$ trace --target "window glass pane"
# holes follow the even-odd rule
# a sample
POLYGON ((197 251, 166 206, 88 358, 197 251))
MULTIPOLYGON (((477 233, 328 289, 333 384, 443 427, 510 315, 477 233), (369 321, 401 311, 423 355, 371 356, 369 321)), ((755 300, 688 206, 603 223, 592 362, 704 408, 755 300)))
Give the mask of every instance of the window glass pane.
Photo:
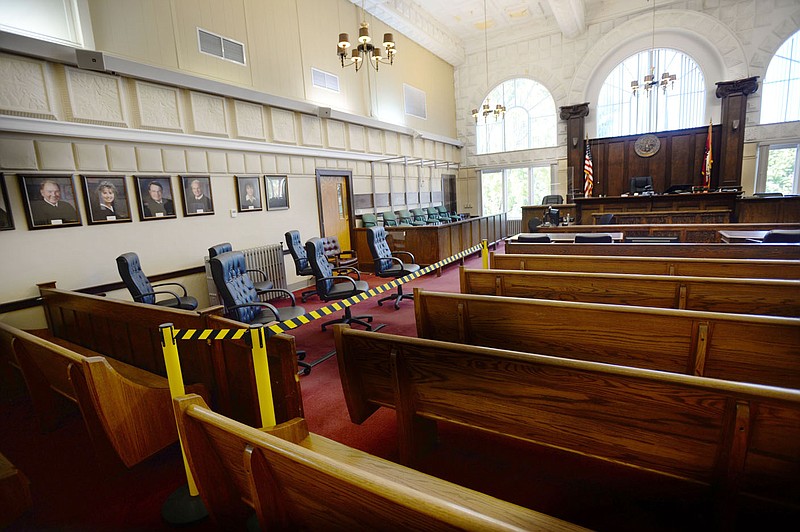
POLYGON ((627 58, 614 68, 604 82, 598 97, 598 136, 605 137, 696 127, 705 124, 705 84, 702 72, 696 62, 686 54, 672 49, 656 49, 644 51, 627 58), (658 84, 664 73, 676 75, 676 81, 667 83, 665 91, 658 84), (655 85, 648 91, 644 89, 644 76, 653 74, 655 85), (638 80, 639 88, 635 96, 630 83, 638 80))
POLYGON ((765 187, 765 192, 779 192, 785 194, 792 194, 794 189, 794 183, 796 172, 795 165, 797 158, 797 146, 792 147, 770 148, 768 159, 767 175, 765 187))
POLYGON ((800 120, 800 99, 797 95, 800 90, 800 32, 797 32, 781 46, 771 60, 762 84, 762 97, 761 124, 800 120))
POLYGON ((532 179, 533 187, 532 204, 537 205, 541 204, 542 200, 545 195, 551 194, 551 171, 549 166, 532 167, 532 179))
POLYGON ((521 219, 521 206, 529 203, 529 191, 528 168, 517 168, 506 170, 506 211, 508 214, 508 219, 521 219))
POLYGON ((503 183, 502 172, 498 171, 492 172, 481 172, 482 199, 482 205, 483 215, 488 215, 497 214, 503 212, 503 183))
POLYGON ((525 78, 517 78, 505 82, 492 89, 483 103, 494 109, 499 103, 506 108, 505 118, 496 121, 491 113, 486 118, 479 116, 476 126, 476 151, 480 154, 553 146, 557 145, 557 116, 555 102, 547 88, 532 80, 525 78))

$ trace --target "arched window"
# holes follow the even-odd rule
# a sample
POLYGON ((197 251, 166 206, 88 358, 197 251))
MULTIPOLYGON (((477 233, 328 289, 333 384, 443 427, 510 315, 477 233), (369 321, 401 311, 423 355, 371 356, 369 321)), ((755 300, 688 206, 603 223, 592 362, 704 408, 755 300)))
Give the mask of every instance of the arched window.
POLYGON ((687 55, 674 49, 651 49, 628 57, 613 69, 604 82, 599 94, 597 109, 597 137, 604 137, 628 135, 649 132, 670 130, 701 126, 705 121, 705 107, 706 93, 704 75, 695 61, 687 55), (658 86, 662 73, 675 74, 676 80, 667 84, 665 90, 658 86), (644 77, 651 73, 656 83, 649 91, 644 88, 644 77), (635 96, 631 85, 635 80, 640 84, 635 96))
POLYGON ((556 145, 557 118, 555 102, 549 91, 542 85, 532 80, 524 78, 517 78, 505 82, 494 88, 483 102, 493 108, 498 104, 505 106, 506 110, 503 119, 497 119, 491 114, 485 118, 479 115, 476 126, 477 142, 477 153, 482 154, 544 147, 556 145))
POLYGON ((798 31, 779 48, 769 64, 762 86, 762 97, 761 124, 800 120, 800 57, 800 31, 798 31))

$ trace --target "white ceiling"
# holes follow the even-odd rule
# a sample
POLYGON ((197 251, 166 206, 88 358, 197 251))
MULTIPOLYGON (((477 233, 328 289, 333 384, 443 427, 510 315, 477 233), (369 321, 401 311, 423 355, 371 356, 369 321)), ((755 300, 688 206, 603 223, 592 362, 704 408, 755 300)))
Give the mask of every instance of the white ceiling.
POLYGON ((349 0, 354 4, 364 6, 365 10, 456 66, 464 62, 466 53, 482 50, 485 46, 484 40, 509 42, 517 38, 529 38, 533 36, 560 33, 567 39, 577 38, 584 33, 588 24, 610 20, 618 17, 652 10, 655 2, 659 8, 678 0, 349 0))

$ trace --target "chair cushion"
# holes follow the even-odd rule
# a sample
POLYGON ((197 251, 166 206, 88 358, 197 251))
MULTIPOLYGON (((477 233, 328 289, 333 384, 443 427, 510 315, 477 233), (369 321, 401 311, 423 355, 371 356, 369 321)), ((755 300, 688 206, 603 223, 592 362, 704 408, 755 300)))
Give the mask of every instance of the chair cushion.
POLYGON ((384 270, 380 273, 378 275, 382 277, 402 277, 420 270, 422 268, 416 264, 410 264, 404 262, 402 266, 395 263, 391 267, 384 270))
POLYGON ((337 282, 329 292, 327 297, 330 299, 344 299, 356 294, 369 290, 369 284, 365 281, 355 280, 355 290, 353 289, 353 285, 348 282, 337 282))
POLYGON ((154 304, 170 308, 175 308, 187 310, 195 310, 199 304, 196 298, 189 296, 184 297, 179 297, 177 305, 175 302, 175 298, 170 297, 167 299, 159 301, 154 304))

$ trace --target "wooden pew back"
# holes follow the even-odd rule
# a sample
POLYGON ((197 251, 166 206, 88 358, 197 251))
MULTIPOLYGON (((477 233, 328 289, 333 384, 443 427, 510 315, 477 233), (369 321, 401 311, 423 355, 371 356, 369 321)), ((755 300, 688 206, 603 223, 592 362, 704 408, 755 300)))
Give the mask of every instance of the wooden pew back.
POLYGON ((335 334, 340 371, 353 422, 362 422, 365 414, 381 405, 396 408, 402 458, 411 460, 435 441, 435 421, 445 421, 541 444, 624 465, 707 485, 728 495, 741 494, 798 506, 800 495, 800 390, 782 389, 531 354, 353 330, 340 325, 335 334))
POLYGON ((800 389, 800 318, 741 315, 615 305, 431 292, 415 289, 417 335, 423 338, 506 349, 715 378, 800 389))
MULTIPOLYGON (((110 471, 136 465, 177 440, 177 432, 171 406, 171 395, 166 379, 117 361, 110 360, 98 355, 88 356, 1 323, 0 329, 13 337, 13 349, 29 390, 34 408, 45 429, 53 428, 58 422, 60 413, 54 393, 67 398, 79 406, 98 459, 110 471)), ((188 388, 207 397, 206 389, 199 384, 188 388)))
POLYGON ((490 251, 490 268, 507 270, 562 271, 597 273, 620 273, 650 275, 668 275, 709 277, 800 280, 800 261, 794 260, 734 259, 725 259, 674 257, 635 257, 619 256, 615 257, 571 255, 545 255, 503 254, 490 251))
MULTIPOLYGON (((166 371, 161 341, 160 325, 171 322, 176 329, 239 328, 248 326, 219 316, 212 317, 221 307, 207 309, 202 313, 171 309, 56 289, 55 282, 39 285, 49 330, 53 337, 69 341, 112 358, 165 377, 166 371)), ((205 384, 210 393, 211 404, 222 413, 252 426, 261 426, 260 417, 249 347, 244 342, 218 341, 177 340, 182 372, 185 383, 199 382, 205 384)), ((296 375, 296 353, 292 350, 281 350, 269 358, 277 421, 286 421, 302 414, 299 385, 296 375), (292 358, 287 361, 278 356, 292 358)))
POLYGON ((460 270, 460 285, 462 293, 601 303, 731 313, 800 317, 800 280, 750 279, 599 273, 467 269, 462 266, 460 270))
POLYGON ((598 244, 586 243, 553 243, 541 244, 506 241, 505 252, 512 254, 584 255, 600 256, 682 257, 744 259, 800 260, 800 245, 788 244, 733 244, 717 243, 711 244, 689 243, 649 243, 645 244, 631 243, 598 244))
POLYGON ((217 524, 231 529, 242 528, 251 508, 255 508, 262 529, 355 530, 381 530, 396 526, 412 530, 575 530, 579 527, 400 466, 308 432, 305 421, 299 418, 262 432, 210 411, 198 396, 184 396, 175 400, 178 423, 188 462, 206 507, 217 524))

